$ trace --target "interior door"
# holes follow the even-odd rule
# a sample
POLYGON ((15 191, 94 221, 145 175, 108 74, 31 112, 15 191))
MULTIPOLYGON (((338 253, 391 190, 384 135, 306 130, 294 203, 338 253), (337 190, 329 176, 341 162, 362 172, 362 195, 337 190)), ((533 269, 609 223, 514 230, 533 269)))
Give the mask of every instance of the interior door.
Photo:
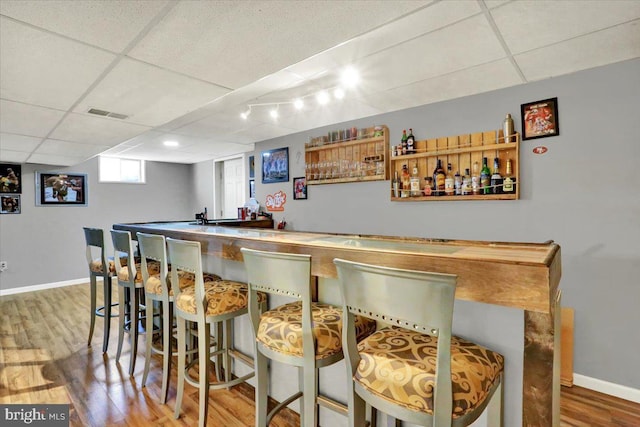
POLYGON ((244 163, 243 158, 236 158, 238 159, 226 160, 223 164, 223 218, 237 218, 237 208, 243 206, 246 200, 244 169, 244 163))

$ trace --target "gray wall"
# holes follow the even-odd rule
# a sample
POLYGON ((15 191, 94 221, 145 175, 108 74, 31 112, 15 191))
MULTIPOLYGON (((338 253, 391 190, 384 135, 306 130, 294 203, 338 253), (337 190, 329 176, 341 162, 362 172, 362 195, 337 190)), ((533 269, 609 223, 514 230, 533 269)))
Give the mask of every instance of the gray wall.
MULTIPOLYGON (((640 308, 640 173, 640 116, 637 103, 640 99, 640 60, 634 60, 530 84, 335 125, 259 143, 255 152, 258 163, 260 150, 288 146, 290 151, 290 176, 304 176, 304 160, 296 162, 298 152, 304 153, 304 141, 333 129, 386 124, 390 129, 392 144, 397 144, 403 129, 412 128, 418 139, 475 132, 499 128, 505 113, 511 113, 520 132, 520 104, 558 96, 560 136, 526 141, 521 144, 521 199, 517 201, 474 201, 395 203, 389 201, 389 182, 354 183, 309 186, 309 200, 293 200, 291 183, 261 185, 261 166, 256 164, 256 197, 264 207, 265 196, 283 189, 287 194, 286 212, 275 215, 275 220, 286 217, 288 229, 300 230, 486 240, 542 242, 551 238, 561 245, 563 305, 575 308, 575 372, 589 377, 640 389, 640 371, 637 367, 640 350, 640 308), (539 144, 549 148, 545 155, 535 155, 531 150, 539 144)), ((484 306, 479 320, 464 316, 468 308, 456 311, 458 333, 467 333, 472 338, 488 336, 486 342, 493 343, 492 333, 501 334, 500 325, 494 321, 505 314, 504 308, 484 306)), ((514 345, 497 339, 498 349, 514 345)), ((505 349, 517 358, 519 348, 505 349)), ((522 323, 519 311, 510 320, 522 323)), ((517 393, 517 385, 510 385, 517 393)))
POLYGON ((104 228, 109 253, 112 253, 109 231, 113 223, 189 219, 193 217, 192 165, 146 162, 146 184, 98 184, 98 160, 95 158, 76 166, 67 168, 44 165, 22 164, 23 191, 21 197, 22 213, 18 215, 0 215, 0 260, 8 261, 9 269, 0 274, 0 289, 4 291, 8 289, 66 281, 88 277, 85 253, 85 242, 81 227, 86 226, 104 228), (88 174, 88 207, 35 206, 34 171, 45 172, 50 171, 88 174))

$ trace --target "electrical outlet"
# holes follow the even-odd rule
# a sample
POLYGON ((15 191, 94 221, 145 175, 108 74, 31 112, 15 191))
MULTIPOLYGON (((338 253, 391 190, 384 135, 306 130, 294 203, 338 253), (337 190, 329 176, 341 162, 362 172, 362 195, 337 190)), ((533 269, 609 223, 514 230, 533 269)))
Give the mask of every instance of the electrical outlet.
POLYGON ((8 262, 6 261, 0 261, 0 272, 2 272, 8 269, 8 262))

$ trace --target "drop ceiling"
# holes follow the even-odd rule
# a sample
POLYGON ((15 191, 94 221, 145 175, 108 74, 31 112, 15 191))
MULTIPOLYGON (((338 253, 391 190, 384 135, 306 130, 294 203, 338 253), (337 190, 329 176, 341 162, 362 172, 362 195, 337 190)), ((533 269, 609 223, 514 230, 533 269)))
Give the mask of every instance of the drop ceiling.
POLYGON ((578 1, 470 0, 448 1, 199 1, 1 0, 0 5, 0 161, 72 166, 99 154, 188 164, 252 151, 256 142, 331 124, 508 87, 640 57, 640 0, 578 1), (311 97, 316 91, 339 85, 340 71, 351 65, 360 72, 361 83, 341 100, 317 107, 311 97), (301 96, 306 102, 302 112, 282 103, 277 121, 271 118, 266 107, 254 106, 246 122, 239 116, 249 105, 286 102, 301 96), (123 119, 89 114, 91 108, 127 117, 123 119), (165 147, 165 140, 178 141, 178 147, 165 147))

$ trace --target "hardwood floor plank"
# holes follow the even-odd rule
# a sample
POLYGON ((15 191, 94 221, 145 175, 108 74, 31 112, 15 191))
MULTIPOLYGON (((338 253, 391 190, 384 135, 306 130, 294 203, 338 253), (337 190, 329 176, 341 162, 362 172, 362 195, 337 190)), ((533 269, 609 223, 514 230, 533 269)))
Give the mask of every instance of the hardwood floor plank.
MULTIPOLYGON (((174 419, 176 387, 176 366, 174 362, 167 405, 159 404, 161 389, 161 358, 156 355, 152 356, 150 373, 145 388, 140 383, 144 367, 144 336, 140 337, 137 361, 133 379, 128 376, 129 344, 125 342, 119 365, 115 360, 117 341, 117 318, 113 320, 108 354, 102 354, 103 320, 98 317, 91 347, 87 347, 86 341, 90 323, 89 285, 77 285, 29 293, 5 296, 0 299, 0 403, 70 403, 70 425, 74 427, 121 427, 160 426, 183 427, 196 425, 198 416, 198 393, 196 388, 186 384, 180 419, 174 419)), ((568 388, 562 387, 561 408, 561 427, 640 427, 640 405, 578 387, 568 388)), ((228 390, 210 391, 208 427, 252 427, 254 418, 253 388, 245 383, 228 390)), ((291 410, 284 410, 272 422, 270 427, 290 427, 299 425, 299 416, 291 410)), ((98 299, 102 301, 102 286, 98 285, 98 299)), ((117 289, 112 297, 117 301, 117 289)))

